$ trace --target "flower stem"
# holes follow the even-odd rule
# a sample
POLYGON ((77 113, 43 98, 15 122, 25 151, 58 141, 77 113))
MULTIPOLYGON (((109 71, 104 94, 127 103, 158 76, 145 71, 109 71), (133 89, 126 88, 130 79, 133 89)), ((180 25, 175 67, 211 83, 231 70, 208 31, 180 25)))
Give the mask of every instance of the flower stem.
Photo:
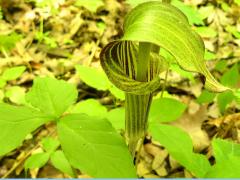
POLYGON ((126 122, 125 126, 126 130, 126 137, 127 135, 129 149, 133 156, 134 156, 136 148, 141 144, 145 135, 147 127, 147 122, 149 110, 151 102, 152 96, 151 94, 147 95, 137 95, 126 93, 126 116, 125 114, 126 122))
POLYGON ((139 55, 137 61, 137 68, 136 66, 137 71, 136 76, 136 80, 141 81, 147 81, 147 75, 149 62, 150 54, 152 46, 152 44, 150 43, 144 42, 140 42, 139 45, 139 55))
MULTIPOLYGON (((134 157, 137 146, 142 144, 143 140, 143 138, 145 135, 147 127, 147 123, 149 110, 151 104, 152 96, 151 94, 143 95, 136 95, 127 93, 125 94, 126 98, 126 102, 125 107, 126 111, 125 118, 126 119, 125 123, 126 135, 128 142, 129 150, 134 157)), ((140 42, 139 45, 139 55, 137 61, 137 65, 136 80, 140 81, 144 81, 143 82, 148 80, 148 71, 149 65, 150 53, 152 49, 152 44, 150 43, 140 42)))

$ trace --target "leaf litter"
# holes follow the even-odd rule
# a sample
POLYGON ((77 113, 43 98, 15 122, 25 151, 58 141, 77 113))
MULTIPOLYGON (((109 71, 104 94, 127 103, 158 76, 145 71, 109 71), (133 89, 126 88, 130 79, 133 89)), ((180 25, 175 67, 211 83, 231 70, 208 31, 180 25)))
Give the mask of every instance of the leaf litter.
MULTIPOLYGON (((104 104, 108 110, 122 106, 123 102, 107 91, 101 91, 87 85, 76 72, 75 66, 79 64, 96 68, 101 70, 99 62, 99 54, 103 46, 122 35, 121 28, 124 16, 130 8, 128 1, 116 0, 110 0, 100 1, 93 5, 71 0, 43 1, 47 4, 38 4, 36 0, 1 1, 0 33, 6 40, 0 43, 0 68, 1 75, 5 69, 17 66, 25 66, 26 70, 21 76, 7 82, 1 90, 3 95, 2 101, 20 105, 25 103, 22 97, 32 84, 34 78, 40 76, 48 76, 66 80, 78 85, 79 101, 91 98, 95 98, 104 104)), ((170 95, 189 106, 183 115, 176 121, 169 123, 185 130, 192 138, 195 151, 207 155, 210 160, 212 155, 210 143, 212 138, 219 137, 240 143, 240 123, 239 106, 234 102, 227 106, 223 114, 219 111, 216 98, 209 103, 197 103, 196 100, 202 92, 202 86, 199 86, 200 77, 194 75, 195 80, 173 69, 169 74, 166 89, 170 95)), ((185 0, 184 3, 193 7, 199 14, 198 18, 204 23, 194 27, 203 38, 207 50, 211 55, 208 59, 208 66, 217 78, 227 71, 220 68, 215 70, 215 64, 226 60, 229 68, 240 60, 240 52, 239 48, 240 42, 240 11, 239 4, 222 1, 217 2, 197 0, 185 0)), ((181 166, 167 151, 160 143, 155 141, 148 135, 139 153, 137 164, 137 172, 140 177, 148 178, 169 177, 193 177, 193 175, 181 166)), ((40 140, 49 135, 55 137, 55 126, 49 123, 36 130, 33 134, 29 135, 22 146, 5 156, 0 158, 0 177, 24 177, 24 162, 32 153, 41 151, 40 140)), ((69 177, 62 173, 49 163, 42 168, 30 170, 30 177, 57 178, 69 177)), ((90 176, 77 172, 79 178, 85 178, 90 176)), ((240 88, 239 79, 236 88, 240 88)))

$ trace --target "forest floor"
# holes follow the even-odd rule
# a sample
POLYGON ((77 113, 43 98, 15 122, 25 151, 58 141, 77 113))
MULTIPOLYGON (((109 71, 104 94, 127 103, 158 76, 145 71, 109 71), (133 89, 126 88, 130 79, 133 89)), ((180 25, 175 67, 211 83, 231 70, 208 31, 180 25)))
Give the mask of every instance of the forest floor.
MULTIPOLYGON (((90 83, 86 79, 102 81, 93 75, 78 72, 76 65, 90 66, 100 71, 99 55, 102 48, 109 42, 122 36, 122 26, 124 17, 136 1, 130 0, 114 0, 94 1, 95 3, 84 3, 80 0, 53 0, 49 1, 27 0, 13 0, 11 1, 1 1, 0 22, 0 74, 12 67, 18 66, 25 67, 17 78, 4 82, 0 82, 0 101, 20 105, 26 103, 24 97, 31 86, 34 78, 47 76, 65 80, 78 86, 79 95, 78 102, 90 99, 95 99, 108 110, 124 106, 124 97, 122 92, 112 92, 98 88, 90 83)), ((185 72, 176 66, 171 66, 165 88, 165 96, 173 98, 186 105, 186 109, 180 117, 169 123, 185 130, 192 138, 195 151, 206 155, 211 161, 212 153, 210 142, 212 138, 219 137, 240 143, 240 105, 234 98, 232 94, 227 93, 220 95, 203 90, 201 79, 197 74, 185 72)), ((203 39, 206 47, 206 62, 209 68, 216 78, 227 85, 229 84, 236 88, 240 88, 239 62, 240 58, 240 1, 223 1, 185 0, 183 8, 187 12, 190 23, 203 39)), ((150 135, 145 138, 144 145, 139 153, 140 157, 136 166, 139 177, 149 178, 162 177, 193 177, 193 175, 176 162, 158 142, 152 141, 150 135)), ((34 153, 42 151, 40 140, 50 134, 55 135, 55 125, 49 123, 36 130, 26 138, 22 146, 0 158, 0 177, 25 177, 24 170, 24 161, 34 153)), ((52 166, 49 161, 44 167, 30 170, 27 177, 58 178, 70 177, 52 166)), ((85 178, 90 176, 78 172, 78 178, 85 178)), ((161 94, 160 90, 156 94, 156 98, 161 94)), ((162 74, 163 79, 166 74, 162 74)), ((121 120, 123 115, 119 115, 121 120)))

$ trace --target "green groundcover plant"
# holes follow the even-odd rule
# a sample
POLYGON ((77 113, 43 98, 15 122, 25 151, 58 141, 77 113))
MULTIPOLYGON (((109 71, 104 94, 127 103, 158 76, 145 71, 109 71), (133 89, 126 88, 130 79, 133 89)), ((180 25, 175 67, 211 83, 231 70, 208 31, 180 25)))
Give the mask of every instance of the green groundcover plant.
MULTIPOLYGON (((25 170, 41 167, 50 160, 53 166, 72 177, 76 176, 75 168, 93 177, 123 177, 133 178, 137 176, 133 161, 136 150, 141 144, 148 128, 153 138, 161 143, 176 160, 196 177, 240 177, 240 148, 239 144, 215 138, 212 143, 213 152, 216 162, 212 167, 206 156, 194 152, 191 138, 181 129, 152 120, 148 126, 148 114, 153 120, 156 112, 156 106, 150 111, 154 91, 158 89, 162 83, 159 77, 159 73, 165 71, 169 62, 164 57, 159 55, 160 50, 164 49, 172 55, 181 68, 188 71, 197 72, 205 77, 205 86, 209 91, 220 92, 230 90, 216 81, 207 69, 204 63, 204 46, 202 40, 191 28, 185 15, 179 10, 168 3, 154 1, 141 4, 133 9, 126 17, 124 23, 124 35, 122 39, 111 42, 103 49, 100 56, 102 66, 108 77, 113 84, 125 92, 125 140, 107 119, 110 115, 102 117, 92 116, 79 112, 75 109, 82 107, 79 104, 75 106, 78 95, 77 87, 64 81, 51 78, 36 78, 31 89, 26 95, 26 102, 24 106, 17 106, 4 103, 0 103, 0 156, 5 155, 20 146, 25 139, 27 135, 46 123, 53 122, 57 125, 57 138, 47 137, 41 141, 43 152, 32 155, 25 163, 25 170)), ((167 98, 160 101, 154 101, 156 105, 174 103, 167 98)), ((178 115, 185 110, 185 106, 180 104, 178 115)), ((173 117, 169 116, 164 122, 172 121, 173 117)))

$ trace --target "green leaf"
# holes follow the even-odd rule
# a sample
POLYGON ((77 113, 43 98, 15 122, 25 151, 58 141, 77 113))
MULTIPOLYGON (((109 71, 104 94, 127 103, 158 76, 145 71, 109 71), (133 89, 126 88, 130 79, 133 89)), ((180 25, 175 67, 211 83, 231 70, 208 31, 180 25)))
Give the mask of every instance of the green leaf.
POLYGON ((32 89, 28 92, 26 96, 26 100, 33 106, 41 110, 45 114, 53 116, 57 118, 58 117, 67 110, 67 108, 75 102, 77 98, 78 93, 76 87, 73 85, 66 82, 62 80, 58 80, 51 78, 36 78, 34 81, 32 89))
POLYGON ((201 94, 197 99, 197 102, 201 104, 204 103, 209 103, 213 101, 216 96, 216 93, 213 93, 206 90, 203 90, 201 94))
POLYGON ((1 20, 3 18, 3 14, 1 6, 0 8, 0 18, 1 20))
POLYGON ((58 45, 55 39, 50 37, 48 37, 48 33, 47 35, 44 35, 43 39, 44 43, 50 47, 51 48, 56 48, 58 45))
POLYGON ((225 28, 227 32, 231 33, 235 38, 240 39, 240 33, 237 28, 238 27, 232 26, 228 25, 230 26, 228 26, 225 28))
POLYGON ((123 91, 116 87, 111 83, 112 85, 109 89, 109 90, 116 98, 121 100, 125 100, 125 93, 123 91))
POLYGON ((38 154, 34 154, 31 156, 26 160, 24 165, 25 169, 25 170, 39 168, 43 167, 48 161, 49 159, 49 153, 36 153, 38 154))
MULTIPOLYGON (((240 144, 235 143, 227 140, 219 139, 214 139, 212 142, 213 153, 216 161, 216 163, 220 163, 228 159, 232 156, 239 156, 240 159, 240 144)), ((240 165, 240 162, 239 163, 240 165)))
POLYGON ((221 4, 221 8, 226 12, 228 12, 232 9, 231 8, 227 3, 223 2, 219 3, 221 4))
POLYGON ((210 178, 240 178, 240 157, 238 156, 230 156, 229 159, 225 160, 220 163, 215 164, 210 170, 205 177, 210 178))
POLYGON ((207 50, 205 50, 205 52, 204 59, 207 60, 211 60, 216 59, 216 54, 207 50))
POLYGON ((85 83, 91 87, 96 88, 96 89, 105 91, 106 90, 109 88, 109 81, 107 77, 104 72, 100 71, 95 68, 85 66, 81 65, 76 65, 76 69, 78 74, 79 75, 81 80, 85 83))
POLYGON ((213 153, 216 160, 216 163, 207 174, 206 177, 215 178, 239 178, 240 176, 240 144, 239 144, 229 141, 221 139, 214 139, 212 142, 213 153))
POLYGON ((123 139, 113 128, 109 122, 103 119, 97 119, 95 116, 94 118, 83 114, 71 114, 64 117, 59 121, 58 126, 58 131, 59 137, 64 153, 72 166, 93 177, 98 178, 125 178, 123 177, 131 178, 136 177, 135 170, 131 156, 125 143, 123 139))
POLYGON ((224 92, 220 94, 218 94, 217 99, 217 103, 219 108, 222 114, 223 113, 224 113, 225 110, 228 104, 229 104, 234 100, 234 96, 232 91, 228 91, 224 92))
POLYGON ((0 104, 4 98, 4 94, 3 90, 0 89, 0 104))
POLYGON ((100 103, 98 100, 92 99, 88 99, 83 101, 82 101, 74 105, 73 108, 69 111, 72 113, 82 113, 86 114, 90 116, 97 116, 99 118, 103 118, 105 117, 107 112, 107 108, 101 104, 100 103))
POLYGON ((236 87, 240 79, 238 67, 238 64, 236 64, 230 68, 226 73, 224 73, 220 80, 222 84, 223 84, 230 87, 236 87))
POLYGON ((64 154, 62 151, 59 150, 55 152, 51 155, 51 162, 53 166, 62 172, 66 173, 67 174, 72 177, 75 177, 75 175, 70 164, 69 163, 64 154))
POLYGON ((129 13, 126 18, 124 22, 124 35, 123 40, 127 40, 144 42, 148 42, 159 45, 161 47, 167 50, 174 56, 176 60, 182 68, 188 71, 198 72, 202 74, 206 77, 206 82, 205 86, 213 91, 224 91, 227 89, 219 84, 213 77, 207 69, 204 60, 204 46, 203 42, 199 36, 191 29, 188 23, 187 19, 179 10, 168 4, 161 3, 155 2, 147 2, 149 3, 144 3, 138 6, 129 13))
POLYGON ((220 62, 219 60, 215 66, 215 70, 219 71, 220 72, 226 71, 225 70, 227 67, 227 60, 220 60, 220 62))
POLYGON ((193 74, 189 72, 185 71, 182 69, 176 64, 171 64, 170 69, 174 71, 175 72, 176 72, 180 75, 185 78, 187 78, 193 82, 195 81, 194 78, 193 74))
POLYGON ((150 132, 155 140, 157 140, 167 149, 171 156, 192 173, 197 177, 204 177, 204 176, 210 168, 210 165, 206 157, 200 154, 194 153, 193 150, 193 145, 190 136, 182 130, 178 128, 173 126, 154 123, 150 123, 150 132))
POLYGON ((0 40, 1 38, 0 45, 0 50, 2 50, 3 49, 8 51, 15 47, 15 44, 22 39, 22 36, 14 32, 15 33, 12 33, 8 35, 0 35, 0 40))
POLYGON ((14 67, 6 69, 2 75, 1 78, 2 78, 7 81, 14 80, 20 77, 26 69, 26 67, 24 66, 17 66, 19 67, 14 67))
POLYGON ((75 67, 79 76, 80 76, 80 79, 89 86, 94 88, 98 90, 102 90, 104 91, 108 90, 116 97, 122 100, 124 100, 124 92, 114 86, 108 79, 104 72, 96 69, 96 68, 80 65, 76 65, 75 67))
POLYGON ((46 137, 48 138, 44 138, 41 142, 42 145, 44 150, 50 154, 52 153, 59 147, 60 143, 59 141, 50 137, 46 137))
POLYGON ((6 97, 9 98, 10 101, 16 104, 26 104, 25 97, 25 89, 21 87, 17 86, 10 86, 12 87, 8 88, 5 94, 6 97))
POLYGON ((234 0, 234 4, 235 3, 238 5, 240 5, 240 0, 234 0))
MULTIPOLYGON (((191 24, 202 25, 204 24, 201 17, 201 14, 190 6, 187 5, 178 0, 172 0, 171 3, 173 5, 182 11, 187 17, 190 23, 191 24)), ((127 3, 131 5, 131 7, 134 7, 142 3, 152 1, 150 0, 127 0, 127 3)), ((161 2, 160 0, 158 1, 161 2)))
POLYGON ((88 9, 93 12, 96 12, 97 8, 104 5, 103 1, 101 0, 92 0, 88 1, 84 0, 76 0, 76 1, 75 5, 78 6, 82 6, 88 9))
POLYGON ((198 13, 199 13, 202 20, 206 19, 207 18, 213 13, 214 13, 214 6, 209 3, 207 6, 202 6, 198 9, 198 13))
POLYGON ((161 49, 160 51, 160 55, 164 57, 166 59, 168 64, 167 66, 168 68, 170 63, 171 64, 170 69, 171 67, 171 66, 175 66, 176 65, 176 61, 174 57, 166 50, 165 49, 161 49))
POLYGON ((172 0, 171 3, 173 5, 179 9, 186 15, 188 19, 190 24, 203 25, 204 25, 204 21, 203 23, 200 13, 198 13, 198 11, 192 7, 187 5, 182 2, 178 0, 172 0))
POLYGON ((240 105, 240 89, 236 89, 233 93, 235 100, 238 105, 240 105))
POLYGON ((106 117, 111 123, 115 129, 124 129, 125 125, 125 109, 122 107, 118 108, 116 108, 111 110, 107 113, 106 117))
POLYGON ((4 80, 0 75, 0 88, 3 88, 6 84, 7 83, 6 80, 4 80))
POLYGON ((186 109, 187 107, 185 104, 180 102, 180 101, 170 98, 161 98, 157 99, 154 99, 151 106, 149 115, 149 119, 152 121, 157 122, 168 122, 176 120, 181 116, 186 109))
POLYGON ((17 147, 21 145, 22 142, 26 136, 37 128, 50 120, 52 120, 52 117, 47 116, 42 114, 42 113, 37 110, 27 107, 18 106, 14 106, 2 103, 0 105, 0 125, 1 129, 0 134, 0 156, 1 156, 9 152, 17 147))
POLYGON ((211 27, 201 26, 202 27, 198 27, 197 26, 196 31, 201 37, 212 38, 216 37, 217 36, 217 32, 213 29, 211 27))
POLYGON ((151 0, 126 0, 127 3, 133 8, 138 5, 142 3, 150 1, 151 0))

